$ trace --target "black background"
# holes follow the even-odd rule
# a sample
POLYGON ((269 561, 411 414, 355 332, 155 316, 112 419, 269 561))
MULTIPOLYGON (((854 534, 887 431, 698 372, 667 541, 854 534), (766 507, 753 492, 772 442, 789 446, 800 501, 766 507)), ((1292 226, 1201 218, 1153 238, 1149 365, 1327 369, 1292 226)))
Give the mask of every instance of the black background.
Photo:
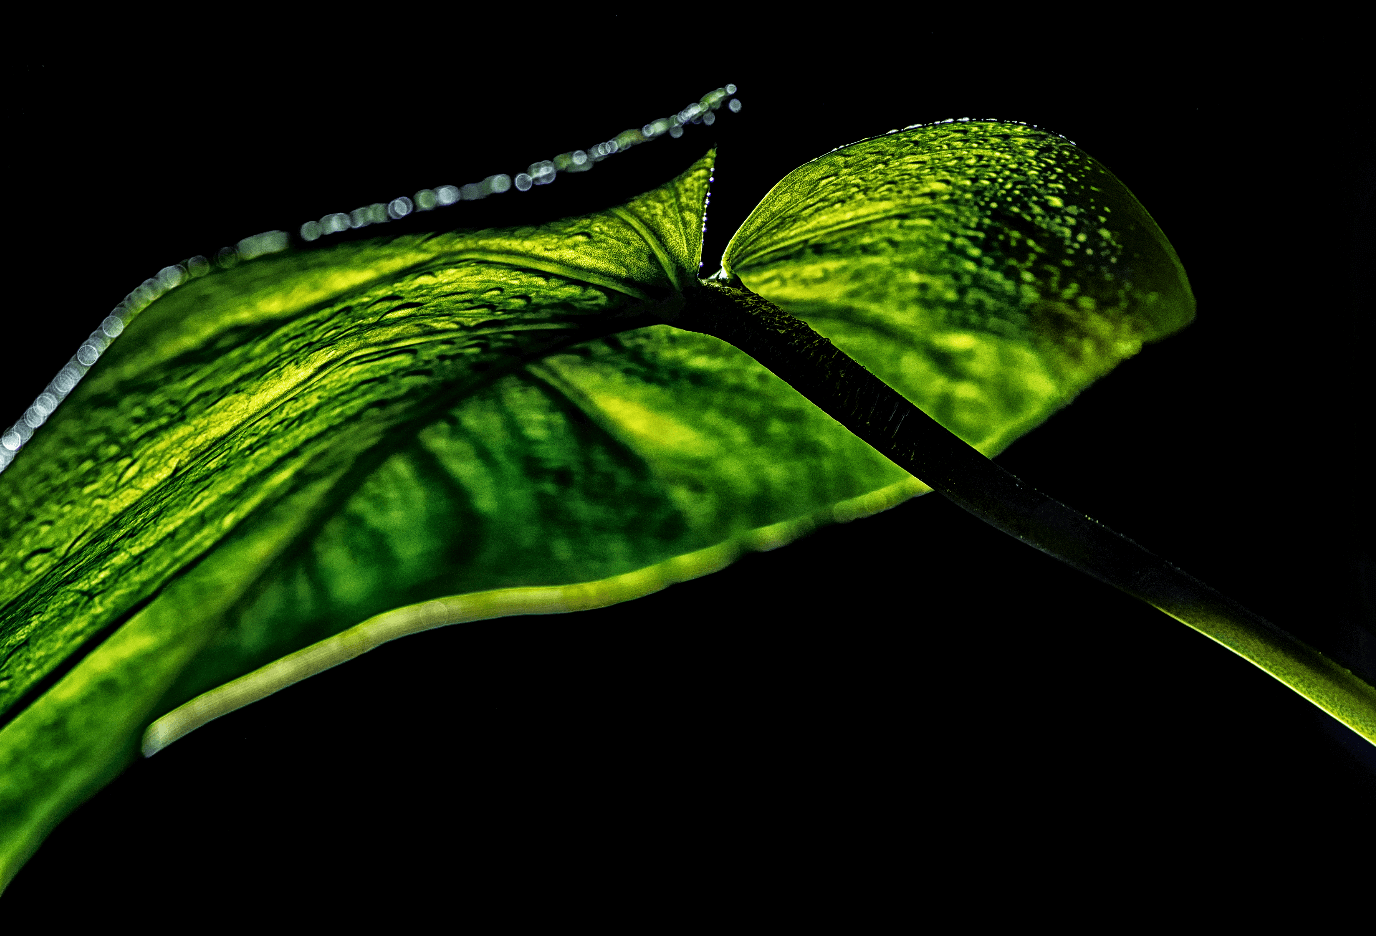
MULTIPOLYGON (((1373 749, 1283 686, 1188 628, 1007 538, 933 495, 742 561, 716 575, 603 611, 452 627, 402 640, 213 723, 125 773, 58 827, 3 896, 8 913, 39 907, 77 882, 94 908, 209 901, 251 908, 308 894, 372 903, 452 902, 458 918, 606 910, 630 891, 685 906, 734 892, 795 904, 813 887, 861 887, 877 902, 911 893, 917 861, 935 851, 948 869, 997 860, 1006 874, 1037 877, 1046 845, 1105 858, 1076 873, 1107 882, 1115 860, 1169 844, 1200 858, 1228 851, 1262 864, 1282 860, 1277 835, 1370 836, 1376 783, 1373 749)), ((180 47, 133 61, 35 57, 19 76, 10 279, 0 419, 8 427, 116 302, 158 268, 255 233, 445 183, 475 182, 664 116, 731 80, 744 109, 537 189, 452 208, 483 224, 515 223, 608 206, 668 178, 718 142, 705 259, 711 272, 731 231, 787 170, 833 147, 912 123, 964 116, 1021 119, 1068 135, 1116 173, 1145 204, 1182 256, 1199 304, 1196 324, 1127 363, 999 459, 1020 477, 1136 540, 1376 680, 1369 460, 1369 355, 1371 134, 1349 115, 1356 89, 1342 73, 1308 75, 1303 92, 1281 64, 1211 82, 1152 61, 1138 84, 1103 78, 1143 52, 1105 50, 1094 64, 1037 54, 939 55, 921 40, 887 66, 771 48, 765 34, 733 37, 731 57, 679 55, 671 38, 617 20, 600 33, 523 40, 519 68, 498 68, 437 31, 423 64, 391 54, 384 36, 358 34, 351 45, 245 39, 228 53, 180 47)))

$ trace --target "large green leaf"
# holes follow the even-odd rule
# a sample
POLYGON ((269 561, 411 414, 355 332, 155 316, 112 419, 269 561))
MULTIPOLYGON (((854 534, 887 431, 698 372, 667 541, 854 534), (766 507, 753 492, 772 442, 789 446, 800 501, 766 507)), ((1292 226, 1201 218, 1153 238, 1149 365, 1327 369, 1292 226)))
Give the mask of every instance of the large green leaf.
MULTIPOLYGON (((710 155, 678 179, 617 209, 536 229, 412 236, 272 254, 188 282, 148 306, 4 474, 0 602, 5 724, 0 739, 6 878, 58 820, 135 756, 147 725, 182 704, 254 671, 302 671, 339 659, 395 634, 477 616, 607 605, 719 567, 744 549, 782 543, 815 523, 873 512, 925 489, 743 354, 713 339, 654 323, 671 316, 697 271, 710 155)), ((861 143, 808 164, 779 184, 733 240, 723 265, 765 296, 800 314, 986 452, 1003 447, 1140 344, 1188 321, 1184 275, 1148 217, 1106 173, 1059 138, 1009 124, 918 129, 861 143), (1089 248, 1062 215, 1028 215, 1053 200, 1102 210, 1089 248)))
POLYGON ((718 567, 742 548, 784 540, 835 508, 872 511, 920 490, 914 482, 739 352, 711 339, 653 324, 653 310, 696 273, 710 155, 674 182, 610 212, 535 229, 406 237, 269 255, 175 288, 143 311, 5 473, 0 589, 7 723, 0 737, 5 876, 10 874, 56 821, 134 757, 148 722, 205 691, 389 610, 438 598, 522 587, 612 583, 539 593, 534 603, 547 609, 609 603, 718 567), (667 563, 663 572, 625 581, 626 574, 667 563))
POLYGON ((1177 331, 1194 317, 1194 301, 1182 266, 1168 240, 1130 191, 1104 167, 1064 137, 1018 123, 961 121, 907 129, 839 148, 796 169, 774 187, 737 231, 724 253, 722 277, 738 276, 746 286, 804 320, 956 434, 988 455, 997 454, 1143 345, 1177 331))

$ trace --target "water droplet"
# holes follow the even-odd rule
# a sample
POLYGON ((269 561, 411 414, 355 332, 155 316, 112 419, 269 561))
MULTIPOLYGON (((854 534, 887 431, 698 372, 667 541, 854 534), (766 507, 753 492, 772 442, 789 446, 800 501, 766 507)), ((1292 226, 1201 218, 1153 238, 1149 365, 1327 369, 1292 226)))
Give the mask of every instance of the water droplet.
POLYGON ((272 230, 243 239, 238 242, 236 253, 240 259, 247 260, 270 253, 278 252, 287 248, 290 242, 289 236, 286 232, 278 230, 272 230))
POLYGON ((52 383, 63 394, 69 393, 80 380, 84 373, 70 362, 57 374, 52 383))
POLYGON ((159 273, 157 278, 163 291, 173 288, 181 283, 186 278, 186 271, 179 265, 174 265, 163 268, 159 273))
POLYGON ((534 184, 539 185, 543 185, 548 184, 554 180, 557 174, 555 164, 551 161, 545 160, 533 164, 528 168, 529 175, 534 184))

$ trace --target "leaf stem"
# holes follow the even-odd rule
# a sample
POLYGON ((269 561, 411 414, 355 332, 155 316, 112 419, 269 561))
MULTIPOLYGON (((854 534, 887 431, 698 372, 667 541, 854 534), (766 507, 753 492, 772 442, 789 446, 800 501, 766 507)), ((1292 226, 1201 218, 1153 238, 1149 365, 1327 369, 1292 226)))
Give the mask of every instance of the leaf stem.
POLYGON ((1035 490, 971 447, 800 320, 748 290, 706 281, 686 294, 687 303, 672 325, 714 336, 746 352, 882 454, 972 514, 1012 536, 1159 609, 1247 659, 1376 745, 1376 688, 1290 634, 1106 526, 1035 490))

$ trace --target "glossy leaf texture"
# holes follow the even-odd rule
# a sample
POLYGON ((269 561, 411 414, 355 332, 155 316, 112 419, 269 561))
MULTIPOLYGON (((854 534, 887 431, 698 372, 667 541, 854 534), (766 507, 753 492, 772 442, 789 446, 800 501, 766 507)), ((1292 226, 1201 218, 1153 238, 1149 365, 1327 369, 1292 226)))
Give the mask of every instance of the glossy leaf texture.
POLYGON ((1104 167, 1066 138, 1016 122, 963 121, 913 127, 839 148, 792 171, 760 203, 726 246, 722 272, 804 320, 941 423, 989 456, 997 454, 1147 342, 1169 335, 1193 320, 1195 303, 1183 267, 1167 239, 1132 193, 1104 167))
MULTIPOLYGON (((407 236, 267 255, 187 282, 145 308, 0 478, 0 628, 5 723, 0 735, 0 831, 6 880, 56 822, 136 756, 149 722, 205 691, 389 609, 444 596, 502 588, 596 581, 706 550, 719 556, 792 537, 840 504, 871 511, 916 492, 916 484, 742 354, 712 339, 646 323, 697 269, 711 154, 673 182, 612 211, 531 229, 407 236)), ((717 566, 704 564, 674 572, 688 578, 717 566)))
MULTIPOLYGON (((640 592, 714 570, 743 550, 781 544, 816 524, 871 513, 926 490, 748 357, 715 339, 657 324, 697 274, 710 155, 676 180, 619 208, 538 228, 420 235, 271 254, 188 282, 146 307, 0 479, 0 581, 1 753, 4 877, 9 877, 51 826, 132 759, 148 724, 198 695, 396 609, 516 587, 549 587, 542 610, 595 606, 634 597, 608 580, 658 568, 640 592)), ((1193 312, 1187 285, 1171 248, 1125 188, 1065 140, 1018 125, 973 124, 914 129, 838 150, 795 171, 775 188, 731 241, 723 266, 754 290, 798 314, 973 444, 992 455, 1148 340, 1183 326, 1193 312)))

